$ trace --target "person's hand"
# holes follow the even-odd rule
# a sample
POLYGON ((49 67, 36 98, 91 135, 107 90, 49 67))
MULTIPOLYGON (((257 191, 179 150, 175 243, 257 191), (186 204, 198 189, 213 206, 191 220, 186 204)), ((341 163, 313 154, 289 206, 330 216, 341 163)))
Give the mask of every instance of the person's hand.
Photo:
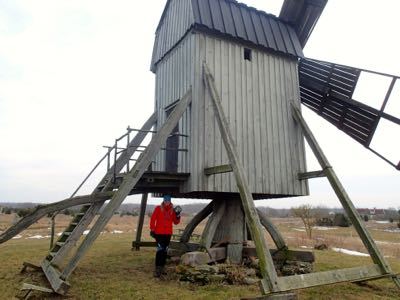
POLYGON ((175 208, 174 206, 174 210, 177 218, 179 218, 182 211, 182 208, 180 206, 176 206, 175 208))
POLYGON ((154 231, 150 231, 150 236, 154 238, 156 237, 156 235, 154 231))

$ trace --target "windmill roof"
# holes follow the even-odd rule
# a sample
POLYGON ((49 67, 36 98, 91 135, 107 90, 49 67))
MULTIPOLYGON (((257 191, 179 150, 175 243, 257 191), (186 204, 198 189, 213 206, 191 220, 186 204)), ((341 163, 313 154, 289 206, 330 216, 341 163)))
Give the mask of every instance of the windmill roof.
MULTIPOLYGON (((160 60, 179 43, 182 38, 191 30, 198 31, 228 39, 266 50, 294 57, 303 57, 302 47, 297 34, 292 25, 276 16, 238 2, 234 0, 186 0, 190 7, 190 20, 187 24, 186 30, 182 31, 182 35, 171 45, 165 46, 165 42, 158 38, 164 21, 167 17, 168 11, 171 5, 174 0, 168 0, 156 31, 155 51, 153 52, 152 65, 152 71, 156 63, 160 60), (157 43, 164 43, 163 45, 157 45, 157 43)), ((180 18, 186 21, 187 16, 183 15, 176 15, 175 18, 180 18)))
POLYGON ((299 42, 297 35, 291 25, 281 20, 275 16, 238 2, 234 0, 213 0, 209 1, 199 0, 192 0, 192 4, 195 24, 198 29, 207 29, 213 32, 228 36, 241 41, 249 42, 255 45, 278 51, 282 53, 299 57, 303 56, 302 48, 299 42))

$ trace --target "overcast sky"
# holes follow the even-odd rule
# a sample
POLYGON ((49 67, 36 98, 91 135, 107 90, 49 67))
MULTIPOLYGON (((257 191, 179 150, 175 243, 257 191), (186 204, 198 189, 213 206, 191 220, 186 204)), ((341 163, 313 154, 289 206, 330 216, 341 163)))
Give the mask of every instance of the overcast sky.
MULTIPOLYGON (((54 202, 68 197, 104 152, 103 145, 110 145, 116 137, 121 135, 127 126, 139 127, 154 110, 154 76, 149 69, 155 30, 165 4, 166 0, 132 1, 104 1, 38 0, 34 1, 0 0, 0 202, 54 202)), ((304 51, 308 57, 400 75, 400 62, 399 19, 400 4, 398 0, 330 0, 304 51)), ((302 108, 306 119, 355 204, 360 207, 400 207, 400 172, 385 163, 324 120, 314 116, 307 108, 302 108)), ((314 205, 340 206, 326 179, 314 179, 310 184, 311 196, 287 200, 276 199, 258 202, 275 207, 288 207, 308 202, 314 205)), ((379 129, 379 140, 372 142, 397 162, 400 158, 400 130, 396 126, 379 129)), ((357 99, 373 105, 383 101, 384 87, 378 89, 380 81, 367 80, 363 90, 356 91, 357 99), (366 95, 374 95, 370 100, 366 95)), ((246 4, 278 15, 282 1, 274 0, 244 0, 246 4)), ((388 105, 389 112, 400 117, 400 91, 399 82, 388 105)), ((309 170, 317 170, 318 166, 308 151, 309 170)))

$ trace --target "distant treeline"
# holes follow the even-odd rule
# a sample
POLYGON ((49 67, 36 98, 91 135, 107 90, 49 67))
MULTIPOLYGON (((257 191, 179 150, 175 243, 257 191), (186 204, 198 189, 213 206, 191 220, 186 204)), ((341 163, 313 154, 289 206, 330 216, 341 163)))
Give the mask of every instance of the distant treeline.
MULTIPOLYGON (((22 217, 34 210, 40 204, 34 203, 10 203, 4 202, 0 204, 0 213, 10 214, 15 213, 22 217)), ((292 208, 274 208, 262 206, 257 207, 264 212, 267 216, 277 218, 285 218, 294 216, 292 208)), ((343 209, 337 208, 333 208, 314 206, 316 207, 312 207, 312 215, 319 218, 325 218, 337 214, 342 214, 344 213, 343 209)), ((122 215, 131 215, 135 216, 139 214, 140 208, 140 204, 130 203, 124 203, 119 208, 116 213, 122 215)), ((196 214, 208 204, 206 203, 194 203, 192 204, 186 204, 180 205, 183 210, 183 215, 192 216, 196 214)), ((380 210, 383 214, 372 216, 376 220, 388 220, 392 219, 397 220, 399 217, 399 211, 394 208, 388 208, 390 209, 380 210)), ((61 212, 62 214, 69 215, 75 215, 80 209, 79 205, 76 207, 72 207, 61 212)), ((149 204, 146 208, 146 214, 150 215, 156 206, 149 204)), ((361 213, 362 217, 366 217, 361 213)))

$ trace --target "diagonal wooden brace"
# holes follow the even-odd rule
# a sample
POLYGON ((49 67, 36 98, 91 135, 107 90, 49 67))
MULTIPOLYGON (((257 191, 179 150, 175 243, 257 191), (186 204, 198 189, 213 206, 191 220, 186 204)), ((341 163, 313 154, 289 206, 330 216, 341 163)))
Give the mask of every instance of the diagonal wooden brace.
MULTIPOLYGON (((355 228, 363 243, 370 255, 374 263, 379 266, 382 274, 393 274, 391 268, 378 248, 372 237, 366 228, 361 218, 344 188, 316 140, 310 129, 302 116, 301 111, 295 103, 291 103, 293 117, 301 128, 308 143, 324 172, 343 207, 355 228)), ((400 279, 396 276, 392 276, 392 278, 397 287, 400 289, 400 279)))
POLYGON ((270 252, 263 234, 261 225, 251 192, 249 188, 243 167, 240 162, 235 143, 230 131, 228 123, 223 110, 220 98, 215 85, 214 79, 205 61, 203 64, 203 73, 205 84, 209 91, 212 101, 216 118, 223 141, 228 155, 229 161, 233 171, 241 198, 246 218, 246 221, 256 246, 257 254, 259 259, 260 269, 263 278, 261 281, 261 289, 263 294, 274 292, 279 290, 278 283, 278 279, 277 275, 270 252))
POLYGON ((151 163, 153 159, 167 139, 170 134, 182 116, 191 101, 191 89, 190 89, 180 100, 164 124, 150 142, 146 149, 139 158, 132 170, 125 176, 123 181, 119 188, 115 193, 110 201, 74 255, 68 263, 60 276, 62 280, 66 280, 76 267, 80 261, 96 239, 113 214, 140 179, 151 163))

